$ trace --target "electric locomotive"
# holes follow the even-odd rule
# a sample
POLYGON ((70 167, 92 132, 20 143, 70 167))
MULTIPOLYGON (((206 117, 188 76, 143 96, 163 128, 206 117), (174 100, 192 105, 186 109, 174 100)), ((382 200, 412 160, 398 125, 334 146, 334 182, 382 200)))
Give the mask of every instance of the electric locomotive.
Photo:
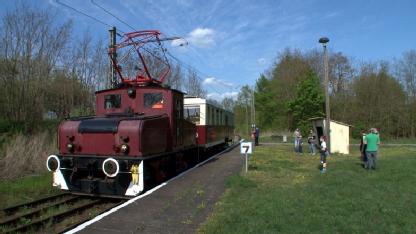
MULTIPOLYGON (((46 163, 48 170, 53 172, 53 185, 73 193, 103 196, 135 196, 195 164, 200 160, 199 155, 200 147, 207 148, 217 145, 223 145, 231 138, 224 132, 217 131, 219 135, 215 144, 205 145, 201 141, 198 145, 198 127, 183 115, 189 112, 184 110, 184 93, 162 85, 163 79, 168 75, 168 70, 159 69, 159 79, 155 79, 153 75, 147 66, 150 57, 144 54, 146 44, 151 43, 161 46, 160 31, 140 31, 127 34, 122 42, 112 47, 109 52, 116 73, 121 81, 116 87, 96 92, 96 116, 70 118, 61 123, 58 129, 58 145, 59 153, 49 156, 46 163), (114 56, 114 51, 128 46, 133 47, 138 54, 137 59, 141 66, 132 77, 125 75, 120 63, 114 56)), ((215 135, 216 130, 209 130, 215 135)))

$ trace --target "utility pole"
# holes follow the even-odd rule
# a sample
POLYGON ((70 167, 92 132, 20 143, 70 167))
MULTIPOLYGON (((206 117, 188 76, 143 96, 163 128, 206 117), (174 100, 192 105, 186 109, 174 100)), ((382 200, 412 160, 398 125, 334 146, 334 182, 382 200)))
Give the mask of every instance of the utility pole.
POLYGON ((110 63, 110 67, 111 69, 109 77, 107 84, 107 88, 114 88, 116 84, 116 70, 114 66, 112 61, 116 59, 117 58, 117 54, 115 50, 116 42, 116 27, 111 27, 113 28, 109 30, 110 34, 110 44, 109 46, 112 52, 111 51, 110 57, 111 55, 110 63))
POLYGON ((326 37, 323 37, 319 39, 319 44, 320 42, 323 46, 324 52, 324 76, 325 106, 326 117, 325 120, 325 134, 327 137, 327 144, 328 152, 331 152, 330 149, 331 142, 330 137, 330 114, 329 93, 329 76, 328 59, 327 44, 330 40, 326 37))
POLYGON ((253 123, 256 128, 256 117, 255 102, 254 88, 253 86, 252 93, 252 101, 253 117, 253 123))

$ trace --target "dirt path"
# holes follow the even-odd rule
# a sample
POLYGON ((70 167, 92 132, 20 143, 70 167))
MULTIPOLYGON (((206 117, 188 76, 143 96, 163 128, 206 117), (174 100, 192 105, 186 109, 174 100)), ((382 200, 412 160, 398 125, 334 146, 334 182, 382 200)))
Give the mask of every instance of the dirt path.
POLYGON ((231 175, 237 174, 241 171, 244 164, 244 159, 239 153, 239 146, 231 151, 199 167, 180 178, 170 182, 169 184, 149 195, 125 207, 95 223, 83 229, 80 233, 195 233, 200 224, 205 221, 208 216, 212 211, 217 201, 225 190, 225 179, 231 175))

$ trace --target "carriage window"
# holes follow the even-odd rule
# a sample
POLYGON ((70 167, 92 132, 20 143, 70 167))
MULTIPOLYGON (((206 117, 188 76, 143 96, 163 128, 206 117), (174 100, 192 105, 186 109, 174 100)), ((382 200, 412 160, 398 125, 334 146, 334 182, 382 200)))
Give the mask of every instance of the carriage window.
POLYGON ((144 96, 144 107, 147 108, 159 109, 163 108, 163 97, 162 93, 145 93, 144 96))
POLYGON ((120 94, 117 94, 113 95, 105 95, 104 98, 104 108, 107 109, 116 108, 120 108, 121 104, 121 96, 120 94))
POLYGON ((184 115, 185 119, 191 121, 196 124, 199 124, 200 122, 200 108, 198 107, 186 107, 184 110, 184 115))

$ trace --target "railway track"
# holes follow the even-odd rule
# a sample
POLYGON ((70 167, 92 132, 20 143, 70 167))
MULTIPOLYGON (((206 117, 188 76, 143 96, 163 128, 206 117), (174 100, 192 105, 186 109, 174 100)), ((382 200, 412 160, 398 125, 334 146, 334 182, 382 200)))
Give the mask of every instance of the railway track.
POLYGON ((38 200, 9 207, 2 210, 0 216, 0 233, 42 232, 55 233, 61 233, 72 228, 113 207, 125 201, 121 199, 108 198, 88 197, 66 193, 47 197, 38 200))

